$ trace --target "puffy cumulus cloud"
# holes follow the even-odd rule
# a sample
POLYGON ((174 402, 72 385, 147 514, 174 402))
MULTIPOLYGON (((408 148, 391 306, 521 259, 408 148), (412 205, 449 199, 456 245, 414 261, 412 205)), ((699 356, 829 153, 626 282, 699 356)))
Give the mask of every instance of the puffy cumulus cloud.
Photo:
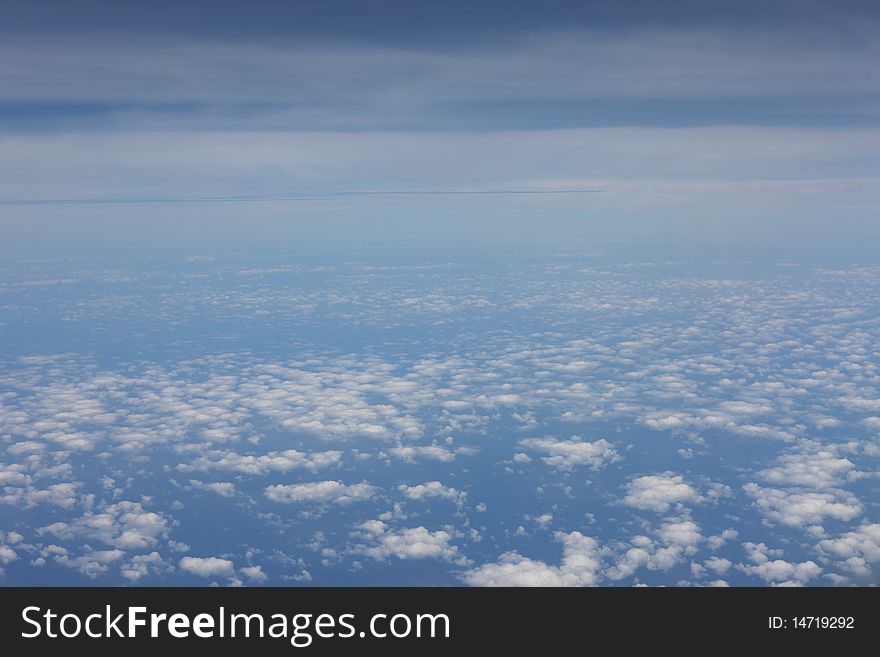
POLYGON ((234 565, 232 561, 224 558, 214 557, 190 557, 188 556, 181 559, 178 565, 181 571, 202 577, 234 577, 235 573, 234 565))
POLYGON ((708 537, 707 542, 708 546, 713 550, 717 550, 731 540, 737 538, 738 532, 731 528, 727 528, 719 533, 708 537))
POLYGON ((880 561, 880 524, 863 524, 856 529, 848 532, 838 537, 821 540, 817 546, 820 552, 830 557, 837 559, 836 566, 861 577, 869 577, 872 572, 872 565, 880 561))
POLYGON ((174 571, 174 567, 165 561, 158 552, 154 551, 147 554, 136 555, 121 565, 121 575, 133 583, 137 583, 143 578, 153 574, 170 573, 174 571))
POLYGON ((454 537, 451 530, 446 529, 431 531, 423 526, 412 528, 392 529, 383 520, 371 520, 360 524, 353 535, 365 542, 356 546, 353 550, 377 560, 384 560, 392 556, 401 559, 440 559, 461 565, 465 565, 469 562, 459 551, 457 546, 450 544, 454 537))
POLYGON ((750 563, 737 563, 736 568, 746 574, 755 576, 774 586, 801 586, 820 575, 822 571, 821 567, 813 561, 807 561, 798 563, 786 561, 779 558, 771 558, 782 556, 782 550, 771 550, 763 543, 756 544, 749 541, 743 545, 750 563))
POLYGON ((176 469, 182 472, 200 471, 205 472, 214 470, 238 472, 251 475, 262 475, 272 472, 286 472, 297 469, 315 471, 340 464, 342 453, 335 450, 307 453, 292 449, 258 455, 245 455, 232 451, 210 451, 187 464, 179 464, 176 469))
POLYGON ((12 545, 16 545, 20 543, 24 540, 24 536, 16 531, 12 531, 5 533, 0 529, 0 540, 4 540, 12 545))
POLYGON ((632 576, 641 566, 653 571, 667 571, 684 562, 698 551, 698 545, 704 540, 700 528, 694 521, 687 519, 671 519, 664 522, 655 530, 653 540, 650 536, 638 535, 631 539, 629 548, 621 555, 617 556, 615 563, 606 571, 610 580, 620 580, 632 576))
POLYGON ((695 546, 702 540, 702 536, 699 526, 694 522, 690 520, 682 520, 663 523, 658 531, 658 537, 664 542, 668 544, 687 548, 695 546))
POLYGON ((516 552, 508 552, 501 555, 496 563, 485 564, 466 572, 462 579, 471 586, 546 586, 561 587, 594 586, 599 584, 602 578, 603 558, 604 553, 596 540, 579 532, 575 531, 570 533, 558 532, 554 534, 555 539, 563 545, 562 562, 558 565, 552 565, 525 557, 516 552))
POLYGON ((362 362, 349 358, 340 358, 310 367, 270 364, 254 367, 254 376, 240 387, 243 404, 270 418, 284 429, 311 433, 326 438, 367 437, 385 439, 400 437, 418 438, 422 432, 420 422, 391 403, 371 402, 370 398, 380 396, 384 398, 410 390, 413 384, 396 376, 390 365, 380 362, 362 362))
POLYGON ((328 480, 326 481, 298 484, 268 486, 264 492, 266 497, 274 502, 287 503, 315 502, 321 503, 349 504, 354 502, 370 500, 378 489, 366 482, 346 485, 339 481, 328 480))
POLYGON ((52 555, 56 563, 72 568, 93 579, 107 572, 112 564, 121 560, 126 553, 120 549, 106 550, 93 550, 87 546, 85 553, 77 557, 70 557, 66 550, 52 550, 52 555))
POLYGON ((234 483, 228 482, 204 482, 190 478, 189 483, 194 489, 202 491, 214 493, 222 497, 233 497, 235 494, 235 487, 234 483))
POLYGON ((26 486, 30 484, 32 479, 28 473, 28 469, 26 465, 21 463, 0 463, 0 486, 4 487, 19 486, 26 486))
POLYGON ((66 482, 50 485, 44 488, 29 486, 25 487, 7 486, 0 495, 0 503, 20 507, 27 509, 45 504, 56 506, 66 509, 72 508, 79 500, 78 489, 83 485, 78 482, 66 482))
POLYGON ((848 408, 856 410, 875 412, 880 411, 880 400, 876 397, 844 396, 839 399, 840 404, 848 408))
POLYGON ((671 506, 677 504, 698 503, 703 500, 696 489, 686 482, 682 476, 670 472, 666 472, 658 475, 649 475, 636 477, 629 482, 626 495, 623 499, 624 504, 635 508, 649 510, 661 513, 667 512, 671 506))
POLYGON ((652 414, 647 417, 643 418, 643 423, 651 429, 665 431, 685 428, 694 423, 693 420, 689 415, 683 413, 671 414, 663 414, 662 412, 652 414))
POLYGON ((571 470, 578 466, 586 466, 596 470, 604 467, 607 463, 619 460, 620 456, 611 444, 606 439, 600 439, 593 442, 589 442, 576 435, 567 440, 562 440, 550 437, 525 439, 519 442, 522 447, 538 452, 548 454, 540 458, 544 463, 560 470, 571 470))
POLYGON ((5 565, 10 563, 18 559, 18 555, 13 548, 8 545, 0 544, 0 564, 5 565))
POLYGON ((547 513, 534 517, 526 516, 527 519, 530 519, 543 530, 547 530, 553 522, 554 515, 547 513))
POLYGON ((838 456, 833 448, 820 448, 815 451, 804 453, 794 453, 781 455, 778 459, 779 465, 760 471, 757 476, 762 480, 771 484, 786 486, 797 486, 820 489, 838 486, 854 471, 855 466, 849 459, 838 456))
POLYGON ((155 547, 161 539, 167 538, 170 528, 167 518, 162 514, 145 510, 140 502, 123 501, 119 503, 101 506, 97 512, 87 511, 81 516, 69 522, 56 522, 38 529, 37 533, 42 536, 49 535, 63 541, 79 539, 84 540, 98 540, 113 547, 123 550, 137 550, 155 547))
POLYGON ((732 566, 733 564, 729 559, 713 556, 703 562, 704 567, 720 576, 725 574, 732 566))
POLYGON ((410 445, 405 445, 397 446, 387 451, 396 458, 412 463, 422 460, 432 460, 444 462, 450 462, 454 460, 457 453, 470 453, 470 450, 466 450, 461 448, 454 450, 444 446, 434 444, 426 446, 410 445))
POLYGON ((767 520, 792 527, 804 527, 820 525, 827 519, 848 521, 862 514, 862 505, 854 495, 843 490, 832 490, 820 492, 806 491, 799 489, 782 489, 762 487, 755 483, 748 483, 743 486, 744 491, 754 500, 753 504, 767 520))
POLYGON ((736 415, 743 415, 747 416, 756 415, 766 415, 774 412, 774 407, 765 401, 761 403, 750 402, 738 400, 739 401, 730 401, 719 403, 718 408, 722 411, 736 415))
POLYGON ((0 435, 16 436, 15 453, 31 451, 91 451, 110 444, 114 450, 135 453, 180 443, 190 437, 203 447, 255 438, 254 423, 263 422, 285 430, 331 439, 369 437, 384 439, 413 439, 422 436, 421 422, 393 400, 405 399, 416 383, 400 378, 392 366, 372 358, 315 358, 295 364, 262 362, 245 353, 220 355, 165 365, 147 362, 118 371, 99 370, 82 358, 71 357, 61 361, 22 361, 23 371, 6 379, 16 389, 14 408, 0 410, 0 435))
POLYGON ((462 505, 466 497, 466 493, 444 485, 438 481, 432 481, 412 486, 408 486, 404 484, 399 485, 398 489, 403 495, 409 499, 419 501, 428 498, 437 498, 446 499, 454 502, 458 505, 462 505))
POLYGON ((747 408, 754 410, 765 407, 743 402, 722 402, 719 409, 712 410, 698 409, 688 412, 681 411, 677 412, 659 411, 647 413, 641 417, 641 423, 654 430, 680 433, 694 429, 723 431, 745 437, 791 442, 796 440, 801 430, 797 428, 797 432, 793 432, 791 427, 774 426, 766 423, 756 423, 747 418, 753 414, 741 412, 747 408))
POLYGON ((627 549, 622 555, 618 556, 616 562, 605 572, 608 578, 615 581, 624 579, 633 575, 640 567, 651 565, 653 570, 657 570, 657 562, 652 559, 655 545, 648 537, 636 537, 634 541, 635 545, 627 549))
POLYGON ((258 584, 264 583, 268 581, 268 576, 263 571, 260 565, 242 567, 240 570, 241 574, 245 576, 251 582, 258 584))

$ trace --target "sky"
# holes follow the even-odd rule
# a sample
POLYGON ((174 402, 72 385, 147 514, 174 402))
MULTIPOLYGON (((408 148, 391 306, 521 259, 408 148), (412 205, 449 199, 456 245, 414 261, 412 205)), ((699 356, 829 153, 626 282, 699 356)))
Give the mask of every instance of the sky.
POLYGON ((186 3, 48 2, 6 2, 0 36, 0 255, 7 257, 93 253, 250 252, 359 245, 398 247, 655 245, 823 250, 865 254, 878 235, 878 120, 880 16, 872 2, 630 2, 190 2, 186 3))
POLYGON ((0 19, 0 585, 839 586, 877 584, 880 560, 880 249, 880 17, 875 4, 851 2, 413 2, 47 1, 4 2, 0 19))

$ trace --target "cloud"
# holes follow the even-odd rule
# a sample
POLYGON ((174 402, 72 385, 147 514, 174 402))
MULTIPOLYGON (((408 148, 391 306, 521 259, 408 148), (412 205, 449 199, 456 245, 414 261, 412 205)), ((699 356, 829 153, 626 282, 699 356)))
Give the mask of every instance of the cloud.
POLYGON ((764 543, 757 544, 748 542, 743 544, 751 564, 737 564, 737 568, 747 574, 754 575, 775 586, 784 586, 789 585, 802 586, 822 573, 822 568, 812 561, 807 561, 798 563, 790 562, 780 559, 770 559, 777 551, 769 550, 764 543))
POLYGON ((77 570, 88 577, 93 579, 105 573, 109 570, 110 564, 117 562, 123 558, 125 553, 121 550, 117 549, 111 550, 93 550, 88 546, 86 546, 86 551, 80 556, 72 558, 65 552, 57 551, 54 555, 54 560, 60 564, 77 570))
POLYGON ((650 475, 635 477, 627 486, 627 493, 623 500, 624 504, 635 508, 649 510, 661 513, 667 512, 672 505, 701 502, 702 498, 697 491, 680 476, 669 472, 656 475, 650 475))
POLYGON ((409 499, 419 501, 429 498, 436 498, 447 499, 454 502, 459 506, 463 504, 467 494, 454 488, 445 486, 440 481, 431 481, 413 486, 409 486, 402 484, 397 487, 402 494, 409 499))
POLYGON ((415 462, 419 460, 434 460, 444 462, 450 462, 454 460, 456 453, 462 450, 451 450, 445 447, 435 444, 427 446, 416 446, 410 445, 393 447, 387 451, 395 457, 408 462, 415 462))
POLYGON ((468 560, 460 554, 457 546, 450 544, 454 536, 447 530, 430 531, 423 526, 393 530, 380 520, 372 520, 360 524, 355 536, 368 541, 356 547, 355 551, 377 560, 384 560, 392 556, 402 560, 417 559, 440 559, 464 565, 468 560))
POLYGON ((839 486, 854 469, 855 465, 847 458, 838 457, 832 449, 820 449, 812 453, 799 453, 785 454, 778 458, 780 465, 763 470, 757 474, 761 479, 771 484, 790 486, 800 486, 819 489, 839 486))
POLYGON ((703 539, 699 527, 695 522, 688 520, 682 520, 680 521, 673 521, 664 523, 658 532, 659 538, 668 544, 686 547, 691 547, 696 545, 703 539))
POLYGON ((484 564, 465 573, 463 578, 466 583, 472 586, 496 587, 501 586, 550 586, 555 587, 570 586, 593 586, 599 584, 603 565, 602 552, 596 540, 575 531, 570 533, 556 532, 553 537, 563 545, 563 557, 560 565, 556 566, 527 558, 515 552, 508 552, 501 555, 496 563, 484 564))
POLYGON ((233 497, 235 493, 235 487, 234 483, 228 482, 204 482, 190 478, 189 482, 192 487, 198 490, 214 493, 222 497, 233 497))
POLYGON ((208 557, 204 558, 196 557, 183 557, 179 563, 180 570, 202 577, 216 577, 218 576, 233 577, 235 573, 234 569, 233 562, 227 559, 215 557, 208 557))
POLYGON ((158 552, 154 551, 148 554, 136 555, 121 566, 121 575, 133 583, 139 582, 142 578, 152 574, 170 573, 174 570, 173 566, 165 561, 158 552))
POLYGON ((733 564, 729 559, 718 557, 711 557, 702 563, 705 568, 714 572, 718 575, 724 575, 730 568, 733 564))
POLYGON ((252 582, 260 584, 268 581, 268 576, 262 571, 262 567, 258 565, 243 567, 239 571, 252 582))
POLYGON ((21 506, 26 509, 43 504, 48 504, 68 509, 74 506, 78 500, 77 489, 82 486, 78 481, 48 485, 46 488, 5 486, 3 494, 0 494, 0 503, 21 506))
POLYGON ((536 517, 531 518, 541 529, 546 530, 549 528, 552 523, 553 519, 553 515, 548 513, 540 515, 536 517))
POLYGON ((810 525, 820 525, 827 519, 848 521, 862 514, 862 505, 854 495, 842 490, 818 492, 760 487, 757 483, 748 483, 743 486, 744 491, 754 500, 753 504, 768 520, 792 527, 804 527, 810 525))
POLYGON ((590 443, 577 436, 573 436, 570 440, 561 440, 550 437, 525 439, 520 441, 520 445, 528 449, 549 454, 541 459, 546 464, 561 470, 571 470, 578 466, 587 466, 597 471, 608 463, 616 461, 621 458, 612 445, 606 439, 600 439, 590 443))
POLYGON ((711 549, 716 550, 723 546, 729 541, 737 538, 738 532, 732 528, 723 529, 719 534, 707 537, 707 543, 711 549))
POLYGON ((268 486, 265 490, 266 497, 274 502, 287 503, 317 502, 322 503, 348 504, 371 499, 377 491, 375 487, 365 482, 350 485, 346 485, 338 481, 325 481, 300 484, 268 486))
POLYGON ((297 125, 335 127, 413 125, 407 114, 423 114, 435 124, 444 117, 444 100, 460 123, 480 107, 492 107, 504 101, 513 106, 501 118, 524 113, 529 104, 633 99, 645 102, 686 98, 692 101, 804 98, 823 99, 869 95, 878 77, 866 62, 878 59, 871 21, 847 28, 848 43, 814 51, 815 33, 790 25, 784 34, 771 30, 738 30, 629 24, 613 31, 596 29, 591 16, 590 28, 572 24, 508 34, 501 40, 486 39, 483 33, 455 40, 456 48, 418 48, 406 43, 329 42, 313 39, 280 42, 275 39, 222 41, 202 37, 198 40, 163 37, 128 39, 123 50, 113 37, 63 38, 42 35, 4 36, 2 55, 9 63, 3 70, 5 100, 46 100, 123 102, 136 104, 186 102, 197 105, 223 106, 243 102, 268 108, 258 115, 263 123, 281 120, 297 125), (225 68, 229 61, 237 62, 234 72, 225 68), (374 83, 365 89, 361 83, 366 78, 374 83), (603 67, 590 67, 590 62, 603 62, 603 67))
POLYGON ((0 544, 0 565, 6 565, 19 558, 17 553, 9 546, 0 544))
POLYGON ((98 512, 88 511, 81 516, 69 522, 59 521, 38 529, 37 533, 41 535, 51 535, 61 540, 98 540, 113 547, 123 550, 135 550, 155 547, 161 539, 167 538, 170 530, 168 519, 162 514, 145 510, 140 502, 122 501, 122 502, 101 506, 98 512))
POLYGON ((880 562, 880 524, 866 524, 861 525, 853 531, 847 532, 836 538, 822 539, 816 547, 824 554, 837 559, 836 566, 862 577, 869 577, 872 572, 871 565, 880 562))
POLYGON ((197 458, 190 463, 177 465, 177 470, 184 472, 220 470, 239 472, 252 475, 262 475, 272 472, 286 472, 296 469, 304 469, 315 471, 339 464, 343 454, 338 451, 330 451, 306 453, 291 449, 259 455, 243 455, 232 451, 226 452, 213 451, 197 458))

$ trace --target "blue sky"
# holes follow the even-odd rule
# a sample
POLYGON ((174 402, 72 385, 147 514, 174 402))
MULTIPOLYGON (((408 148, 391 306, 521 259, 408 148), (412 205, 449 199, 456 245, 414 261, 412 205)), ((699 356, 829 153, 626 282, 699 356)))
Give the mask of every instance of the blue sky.
POLYGON ((388 2, 202 3, 27 2, 8 5, 0 31, 0 214, 4 255, 283 249, 344 243, 383 246, 666 244, 761 244, 805 250, 819 243, 841 251, 877 238, 878 178, 878 15, 871 3, 595 3, 591 2, 419 3, 388 2), (502 191, 599 190, 591 194, 489 195, 437 193, 502 191))
POLYGON ((880 16, 871 4, 838 2, 158 2, 5 2, 0 39, 0 584, 387 585, 843 585, 876 583, 880 556, 877 481, 880 446, 880 271, 878 264, 880 16))

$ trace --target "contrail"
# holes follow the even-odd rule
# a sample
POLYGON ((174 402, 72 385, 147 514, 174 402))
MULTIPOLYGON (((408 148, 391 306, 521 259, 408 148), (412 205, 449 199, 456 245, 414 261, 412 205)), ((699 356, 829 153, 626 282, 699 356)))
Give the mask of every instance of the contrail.
POLYGON ((296 202, 330 200, 341 197, 374 196, 447 196, 470 195, 564 195, 602 193, 606 190, 599 189, 530 190, 522 189, 471 190, 345 190, 311 194, 277 194, 230 196, 182 197, 101 197, 65 198, 0 199, 0 205, 5 206, 101 205, 132 204, 215 203, 252 203, 285 201, 296 202))

